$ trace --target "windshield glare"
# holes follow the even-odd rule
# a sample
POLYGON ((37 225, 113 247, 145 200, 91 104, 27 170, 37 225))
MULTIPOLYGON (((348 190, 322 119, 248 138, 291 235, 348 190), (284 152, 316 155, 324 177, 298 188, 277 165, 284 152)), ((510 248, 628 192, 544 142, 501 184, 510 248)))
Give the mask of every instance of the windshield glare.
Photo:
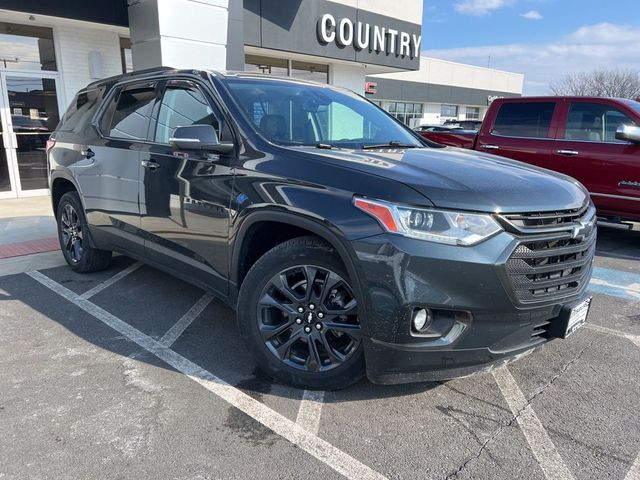
POLYGON ((256 78, 230 78, 225 83, 249 120, 269 141, 282 145, 295 146, 324 144, 336 147, 357 149, 371 145, 404 144, 419 147, 423 146, 416 138, 380 109, 355 94, 319 85, 293 83, 285 80, 277 80, 256 78))

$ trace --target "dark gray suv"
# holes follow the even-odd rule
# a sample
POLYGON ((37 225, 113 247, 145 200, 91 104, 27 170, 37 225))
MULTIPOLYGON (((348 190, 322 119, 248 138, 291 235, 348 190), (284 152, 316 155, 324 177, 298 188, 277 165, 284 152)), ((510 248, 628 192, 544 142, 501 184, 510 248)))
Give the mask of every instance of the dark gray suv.
POLYGON ((237 311, 240 332, 260 368, 283 381, 308 388, 342 388, 367 375, 373 382, 388 383, 452 378, 499 365, 558 337, 564 338, 585 322, 591 299, 584 294, 590 277, 596 238, 594 208, 585 189, 574 179, 499 157, 432 145, 361 96, 325 85, 254 75, 156 69, 94 82, 79 93, 47 144, 52 198, 65 259, 76 272, 91 272, 107 267, 113 250, 137 258, 212 291, 237 311))

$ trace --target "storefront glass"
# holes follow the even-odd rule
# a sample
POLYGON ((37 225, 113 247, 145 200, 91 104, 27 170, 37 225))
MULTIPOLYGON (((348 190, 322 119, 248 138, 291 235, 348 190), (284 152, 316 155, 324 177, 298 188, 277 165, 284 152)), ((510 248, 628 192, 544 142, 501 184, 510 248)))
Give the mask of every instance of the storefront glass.
POLYGON ((46 143, 50 134, 56 127, 59 121, 59 116, 55 80, 48 78, 41 78, 14 76, 7 76, 6 81, 9 103, 9 109, 12 128, 17 142, 16 154, 21 190, 34 190, 47 188, 47 176, 46 143))
POLYGON ((264 57, 252 55, 245 55, 245 71, 285 77, 289 75, 288 61, 285 59, 280 59, 264 57))
POLYGON ((34 70, 57 70, 52 30, 48 28, 15 24, 0 22, 0 68, 5 69, 34 70))
POLYGON ((328 83, 328 65, 317 64, 313 63, 292 61, 291 77, 323 83, 328 83))

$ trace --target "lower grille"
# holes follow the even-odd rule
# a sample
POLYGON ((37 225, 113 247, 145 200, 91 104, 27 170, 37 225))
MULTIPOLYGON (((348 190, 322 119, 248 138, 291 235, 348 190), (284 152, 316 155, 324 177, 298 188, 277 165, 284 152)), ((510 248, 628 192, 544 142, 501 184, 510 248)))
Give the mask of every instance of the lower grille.
POLYGON ((531 336, 532 341, 542 338, 548 338, 548 332, 551 325, 551 321, 545 321, 545 322, 535 325, 533 328, 531 336))
POLYGON ((511 286, 517 300, 522 304, 541 302, 570 296, 574 293, 581 291, 590 278, 592 260, 594 255, 597 235, 594 219, 583 217, 578 229, 574 231, 573 224, 568 225, 568 230, 534 235, 521 235, 519 244, 506 263, 506 269, 511 286))

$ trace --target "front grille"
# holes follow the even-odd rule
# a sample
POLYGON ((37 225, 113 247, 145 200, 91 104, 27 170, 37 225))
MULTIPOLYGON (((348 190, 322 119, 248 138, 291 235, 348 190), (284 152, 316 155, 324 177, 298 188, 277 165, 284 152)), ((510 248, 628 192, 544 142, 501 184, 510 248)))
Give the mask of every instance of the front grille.
POLYGON ((592 260, 594 255, 597 233, 595 225, 595 209, 587 204, 586 208, 561 213, 555 219, 548 213, 541 214, 511 215, 502 217, 518 231, 519 243, 506 263, 507 276, 516 298, 522 304, 540 302, 567 297, 581 291, 590 277, 592 260), (582 212, 581 216, 576 217, 574 212, 582 212))
POLYGON ((582 208, 576 209, 551 212, 518 214, 505 214, 501 217, 518 231, 525 233, 534 233, 542 229, 558 231, 572 225, 589 216, 593 208, 589 204, 585 204, 582 208))

